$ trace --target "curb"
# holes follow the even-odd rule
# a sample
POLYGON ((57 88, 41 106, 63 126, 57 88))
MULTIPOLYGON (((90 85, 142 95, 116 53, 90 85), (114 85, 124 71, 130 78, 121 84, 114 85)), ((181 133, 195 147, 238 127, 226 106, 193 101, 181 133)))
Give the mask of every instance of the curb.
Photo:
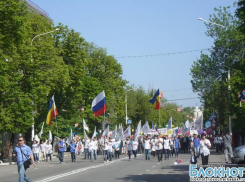
MULTIPOLYGON (((7 162, 5 163, 0 160, 0 166, 12 165, 16 165, 18 163, 14 162, 7 162)), ((57 157, 58 159, 58 154, 55 154, 51 157, 57 157)), ((70 156, 71 155, 67 154, 65 155, 63 156, 66 157, 70 156)))
POLYGON ((1 162, 0 165, 0 166, 7 165, 16 165, 16 162, 11 162, 5 163, 1 162))

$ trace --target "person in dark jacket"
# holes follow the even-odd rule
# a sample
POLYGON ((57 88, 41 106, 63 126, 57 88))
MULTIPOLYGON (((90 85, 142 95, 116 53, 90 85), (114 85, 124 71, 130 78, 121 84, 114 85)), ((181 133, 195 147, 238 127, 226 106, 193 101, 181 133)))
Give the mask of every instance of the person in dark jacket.
POLYGON ((197 157, 192 149, 191 154, 190 164, 197 164, 197 157))

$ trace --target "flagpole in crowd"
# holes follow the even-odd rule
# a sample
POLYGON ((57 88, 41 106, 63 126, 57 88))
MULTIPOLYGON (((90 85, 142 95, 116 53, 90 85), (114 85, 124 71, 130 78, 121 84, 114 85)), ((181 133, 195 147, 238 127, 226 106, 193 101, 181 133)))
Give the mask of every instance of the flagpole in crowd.
POLYGON ((159 122, 158 127, 160 127, 160 108, 159 111, 159 122))
POLYGON ((57 131, 57 138, 58 136, 58 129, 57 118, 55 114, 56 127, 57 131))

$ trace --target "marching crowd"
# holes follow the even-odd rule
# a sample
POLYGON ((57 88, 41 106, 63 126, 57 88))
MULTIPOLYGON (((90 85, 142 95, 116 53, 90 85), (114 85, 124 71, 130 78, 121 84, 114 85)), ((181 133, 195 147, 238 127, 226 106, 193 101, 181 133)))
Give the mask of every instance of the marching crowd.
MULTIPOLYGON (((115 159, 119 159, 121 154, 127 154, 130 162, 132 154, 136 160, 138 154, 144 154, 145 160, 149 160, 152 158, 156 158, 158 162, 163 161, 163 155, 165 160, 169 160, 170 157, 178 158, 179 153, 190 153, 191 155, 190 164, 196 164, 200 155, 203 165, 208 165, 208 161, 210 153, 210 148, 216 148, 217 153, 224 151, 226 164, 228 161, 228 152, 231 158, 233 157, 231 141, 231 137, 227 132, 224 136, 219 135, 214 137, 212 135, 208 136, 205 134, 199 135, 195 132, 193 136, 181 135, 175 135, 172 139, 167 135, 141 136, 135 140, 134 136, 128 137, 124 140, 114 139, 116 138, 105 137, 98 140, 97 137, 89 138, 89 137, 84 140, 79 139, 77 141, 73 139, 71 142, 67 142, 60 138, 57 145, 58 157, 61 164, 64 162, 64 152, 69 150, 72 162, 76 162, 76 156, 79 155, 84 154, 84 159, 91 160, 91 162, 97 159, 97 155, 99 154, 103 155, 104 164, 115 159)), ((22 182, 24 178, 27 182, 29 180, 25 175, 25 171, 27 168, 24 163, 28 160, 28 157, 22 158, 23 154, 28 156, 29 155, 34 166, 39 162, 39 158, 40 156, 42 161, 48 162, 48 158, 52 162, 53 146, 49 141, 43 141, 39 142, 33 139, 31 148, 24 144, 24 138, 20 136, 19 142, 14 149, 13 156, 16 157, 20 181, 22 182)))
MULTIPOLYGON (((199 135, 194 133, 193 136, 181 135, 175 135, 172 139, 167 135, 154 135, 140 136, 138 140, 134 140, 134 137, 128 137, 124 140, 116 140, 115 138, 105 137, 99 140, 95 137, 92 139, 88 137, 86 140, 72 140, 69 144, 61 138, 57 145, 58 157, 62 165, 64 157, 64 152, 70 150, 71 162, 76 162, 76 156, 84 153, 84 159, 88 159, 92 161, 97 160, 97 155, 102 153, 104 162, 112 161, 112 158, 119 159, 121 154, 127 154, 130 160, 132 155, 136 158, 138 153, 142 154, 143 152, 145 155, 145 159, 150 160, 151 156, 158 159, 158 161, 162 161, 164 155, 165 160, 169 159, 169 157, 176 157, 177 159, 179 153, 190 153, 192 150, 194 154, 198 159, 200 155, 203 159, 202 164, 207 164, 208 162, 209 148, 216 149, 217 153, 225 152, 225 145, 228 152, 232 154, 231 143, 231 139, 229 140, 221 135, 214 136, 205 134, 199 135)), ((33 138, 32 146, 32 150, 34 158, 35 163, 39 163, 39 157, 41 154, 41 160, 48 162, 48 158, 52 162, 53 147, 49 141, 43 141, 42 140, 40 144, 33 138)))

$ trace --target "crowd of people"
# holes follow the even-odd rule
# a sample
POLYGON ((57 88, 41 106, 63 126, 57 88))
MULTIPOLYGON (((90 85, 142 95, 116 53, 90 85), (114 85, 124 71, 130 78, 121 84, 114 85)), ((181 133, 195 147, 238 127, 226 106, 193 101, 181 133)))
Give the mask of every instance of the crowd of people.
MULTIPOLYGON (((167 135, 145 135, 141 136, 137 139, 134 139, 134 136, 128 137, 123 140, 113 138, 104 136, 104 137, 98 140, 97 137, 74 140, 68 142, 61 138, 56 146, 56 149, 58 153, 57 157, 62 165, 64 161, 64 152, 69 151, 71 158, 71 162, 76 162, 76 156, 79 155, 84 154, 84 159, 92 161, 97 160, 97 155, 99 154, 103 155, 104 164, 115 159, 120 159, 120 154, 127 154, 130 162, 132 156, 136 159, 138 154, 144 154, 145 160, 149 160, 152 158, 159 162, 164 159, 168 161, 170 157, 178 158, 179 153, 190 153, 190 164, 197 164, 199 156, 201 156, 202 165, 208 165, 208 163, 210 152, 210 148, 216 149, 217 154, 218 153, 224 152, 225 156, 225 162, 228 163, 228 153, 232 159, 233 156, 231 136, 227 133, 213 137, 212 135, 200 134, 194 133, 193 136, 181 135, 175 135, 174 137, 170 137, 167 135)), ((19 178, 29 180, 25 175, 25 170, 23 166, 24 163, 27 158, 21 158, 22 153, 30 156, 35 166, 40 160, 48 162, 48 160, 52 161, 53 147, 50 141, 42 141, 40 142, 34 139, 33 140, 30 148, 23 143, 24 138, 20 137, 19 141, 14 150, 14 157, 16 157, 18 168, 19 178)))

